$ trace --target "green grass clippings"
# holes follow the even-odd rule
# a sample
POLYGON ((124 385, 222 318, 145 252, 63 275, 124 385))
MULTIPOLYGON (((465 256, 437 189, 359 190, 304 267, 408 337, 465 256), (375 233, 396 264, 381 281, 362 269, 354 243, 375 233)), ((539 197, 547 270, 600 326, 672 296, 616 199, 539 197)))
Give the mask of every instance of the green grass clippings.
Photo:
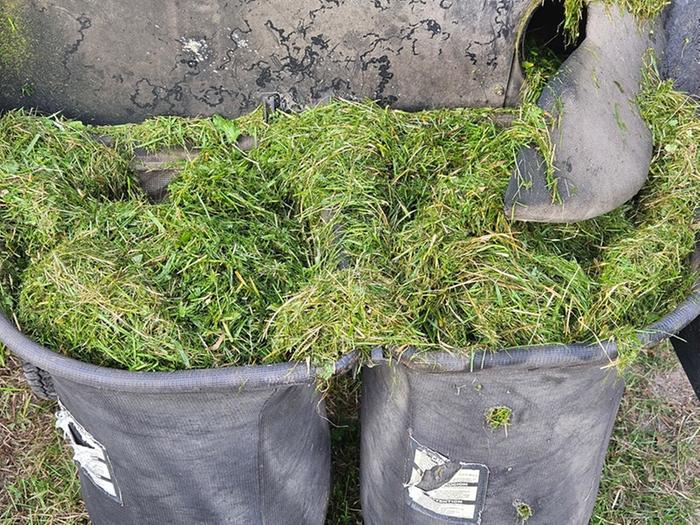
POLYGON ((512 409, 506 406, 498 406, 490 408, 485 415, 487 426, 492 430, 496 430, 503 429, 507 435, 507 430, 512 421, 512 416, 513 412, 512 409))
MULTIPOLYGON (((403 113, 372 104, 337 101, 299 113, 277 113, 266 123, 259 111, 239 120, 162 117, 137 125, 94 128, 60 118, 10 112, 0 117, 0 243, 3 255, 0 300, 30 336, 56 350, 94 363, 134 370, 169 370, 298 361, 332 370, 336 358, 355 349, 365 355, 377 345, 468 353, 481 349, 498 350, 514 346, 618 340, 622 365, 633 361, 639 350, 636 332, 673 310, 689 293, 696 277, 686 262, 695 245, 695 206, 700 200, 700 181, 698 104, 660 80, 650 64, 639 99, 640 111, 652 129, 656 149, 648 183, 633 201, 598 219, 567 225, 516 223, 504 214, 503 197, 520 147, 537 146, 551 167, 552 149, 547 131, 549 116, 530 100, 515 109, 466 109, 403 113), (167 167, 175 171, 166 202, 152 204, 140 190, 130 167, 138 151, 177 151, 189 152, 167 167)), ((530 69, 540 88, 554 69, 530 69)))
POLYGON ((565 13, 562 28, 567 35, 570 42, 575 42, 579 36, 585 5, 591 1, 600 1, 609 6, 615 6, 628 11, 640 21, 652 20, 658 17, 666 6, 670 4, 671 0, 563 0, 565 13))
POLYGON ((515 500, 513 504, 515 511, 516 516, 519 522, 524 525, 534 514, 532 507, 528 504, 519 500, 515 500))
POLYGON ((126 164, 122 157, 93 138, 87 127, 78 122, 54 118, 37 117, 22 111, 7 112, 0 120, 0 222, 3 226, 2 240, 7 247, 28 257, 39 255, 54 246, 84 212, 85 203, 92 200, 104 202, 109 200, 127 198, 130 191, 130 179, 125 176, 126 164))

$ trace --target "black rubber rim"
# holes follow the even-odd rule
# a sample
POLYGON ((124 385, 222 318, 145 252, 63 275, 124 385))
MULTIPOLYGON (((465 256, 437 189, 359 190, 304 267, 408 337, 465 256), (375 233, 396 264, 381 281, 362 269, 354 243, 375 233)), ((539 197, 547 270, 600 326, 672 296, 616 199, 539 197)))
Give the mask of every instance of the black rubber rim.
MULTIPOLYGON (((36 343, 24 335, 4 316, 0 314, 0 340, 20 358, 49 373, 54 377, 90 386, 118 391, 141 392, 178 392, 238 388, 255 389, 311 383, 320 377, 325 370, 311 367, 303 363, 294 363, 166 372, 132 372, 91 365, 54 352, 36 343)), ((612 340, 596 344, 547 345, 506 349, 500 352, 478 351, 467 357, 445 352, 419 352, 411 349, 390 352, 389 361, 395 360, 411 368, 436 373, 474 371, 500 367, 542 368, 568 366, 593 362, 611 363, 617 358, 617 347, 612 340)), ((645 347, 652 346, 677 334, 700 315, 700 288, 696 287, 695 291, 671 313, 638 334, 645 347)), ((335 374, 344 373, 359 362, 358 352, 353 352, 342 357, 335 365, 335 374)), ((373 361, 386 361, 381 351, 374 352, 373 361)))
MULTIPOLYGON (((20 358, 49 373, 52 377, 71 381, 89 386, 117 391, 152 393, 177 392, 194 392, 202 390, 241 388, 248 390, 312 383, 328 371, 308 366, 304 363, 290 363, 223 368, 187 370, 171 372, 133 372, 92 365, 54 352, 36 343, 24 335, 4 316, 0 314, 0 341, 20 358)), ((357 353, 353 352, 342 357, 335 365, 335 374, 342 373, 350 369, 358 360, 357 353)))
MULTIPOLYGON (((490 351, 477 351, 469 355, 459 355, 445 351, 425 352, 409 348, 390 352, 385 356, 381 350, 374 352, 373 361, 396 361, 410 368, 429 373, 468 372, 504 367, 529 368, 536 369, 579 365, 595 362, 612 365, 618 355, 617 346, 614 341, 607 340, 592 344, 558 344, 511 348, 496 352, 490 351)), ((643 346, 648 348, 674 336, 700 316, 700 283, 698 283, 693 293, 672 312, 647 328, 639 331, 638 336, 643 346)))

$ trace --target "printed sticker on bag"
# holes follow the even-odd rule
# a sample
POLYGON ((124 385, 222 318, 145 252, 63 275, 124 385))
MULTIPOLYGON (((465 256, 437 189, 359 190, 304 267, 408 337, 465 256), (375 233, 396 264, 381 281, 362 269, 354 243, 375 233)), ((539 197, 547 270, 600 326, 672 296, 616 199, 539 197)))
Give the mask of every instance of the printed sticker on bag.
POLYGON ((56 414, 56 427, 63 431, 64 437, 73 450, 73 459, 82 471, 94 484, 122 506, 122 496, 115 478, 111 463, 105 449, 72 415, 63 405, 59 403, 59 409, 56 414))
POLYGON ((468 525, 480 525, 489 474, 488 468, 482 464, 468 463, 451 459, 422 445, 412 438, 413 447, 413 463, 409 481, 404 485, 412 506, 431 515, 445 519, 450 522, 468 525))

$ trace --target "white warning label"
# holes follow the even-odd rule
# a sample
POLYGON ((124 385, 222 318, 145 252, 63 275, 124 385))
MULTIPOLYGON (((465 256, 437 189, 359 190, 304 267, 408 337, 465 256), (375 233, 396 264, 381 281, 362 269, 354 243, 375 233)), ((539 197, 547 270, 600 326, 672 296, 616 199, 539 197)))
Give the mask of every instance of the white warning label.
POLYGON ((122 504, 121 493, 114 477, 111 464, 105 449, 72 415, 63 405, 59 403, 59 409, 56 415, 56 427, 62 430, 67 441, 73 451, 73 459, 85 475, 98 487, 113 499, 122 504))
POLYGON ((467 463, 453 460, 424 446, 413 440, 414 446, 413 464, 409 481, 405 485, 409 498, 415 506, 432 514, 455 519, 466 524, 480 524, 489 470, 485 465, 467 463))

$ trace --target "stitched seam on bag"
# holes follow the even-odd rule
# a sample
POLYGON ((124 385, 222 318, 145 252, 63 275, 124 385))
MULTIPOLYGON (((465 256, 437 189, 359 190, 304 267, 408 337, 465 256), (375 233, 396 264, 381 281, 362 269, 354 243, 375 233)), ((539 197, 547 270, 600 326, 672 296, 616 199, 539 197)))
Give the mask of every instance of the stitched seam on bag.
POLYGON ((267 525, 264 503, 264 492, 265 488, 264 477, 265 467, 262 455, 262 449, 261 444, 264 430, 263 427, 263 419, 267 408, 273 398, 279 392, 280 388, 275 388, 265 402, 262 409, 259 414, 258 419, 258 429, 256 443, 257 450, 258 476, 258 481, 257 485, 258 489, 258 506, 261 525, 267 525))
POLYGON ((409 505, 407 491, 403 488, 403 484, 409 479, 409 473, 413 466, 411 436, 413 430, 414 416, 414 406, 412 392, 411 372, 403 367, 402 371, 406 374, 406 379, 408 386, 408 405, 407 409, 408 415, 408 427, 404 436, 405 442, 405 448, 404 463, 401 482, 402 503, 402 523, 407 523, 407 517, 409 505))

